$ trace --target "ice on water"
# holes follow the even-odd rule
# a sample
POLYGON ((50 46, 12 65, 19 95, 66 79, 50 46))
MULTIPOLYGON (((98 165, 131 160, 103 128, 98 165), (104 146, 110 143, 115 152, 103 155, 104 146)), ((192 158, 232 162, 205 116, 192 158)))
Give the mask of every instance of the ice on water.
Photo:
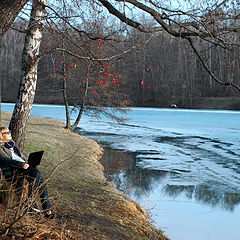
MULTIPOLYGON (((179 173, 179 181, 187 181, 198 182, 202 184, 206 183, 213 182, 223 185, 225 190, 227 185, 233 191, 239 192, 240 188, 240 115, 240 111, 214 110, 197 110, 175 109, 143 108, 133 108, 128 117, 131 120, 125 124, 112 124, 108 119, 98 120, 84 116, 80 124, 80 133, 96 140, 104 145, 117 149, 128 151, 136 152, 137 166, 144 169, 157 170, 162 170, 174 173, 179 173)), ((47 117, 64 120, 64 106, 56 105, 34 105, 32 115, 47 117)), ((14 104, 3 104, 3 111, 12 111, 14 104)), ((74 112, 72 117, 74 120, 74 112)))

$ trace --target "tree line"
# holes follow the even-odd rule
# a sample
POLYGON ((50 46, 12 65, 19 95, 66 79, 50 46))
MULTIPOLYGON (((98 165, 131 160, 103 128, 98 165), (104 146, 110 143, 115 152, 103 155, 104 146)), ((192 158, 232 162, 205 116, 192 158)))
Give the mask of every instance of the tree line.
MULTIPOLYGON (((143 44, 133 51, 113 61, 108 61, 107 65, 101 65, 101 62, 96 64, 90 69, 92 81, 92 88, 94 97, 88 99, 86 105, 99 106, 116 106, 112 99, 103 98, 99 100, 95 99, 94 91, 100 90, 106 82, 98 79, 105 76, 100 73, 102 66, 108 66, 109 70, 117 76, 122 76, 112 81, 117 89, 122 94, 122 102, 124 99, 129 102, 129 106, 170 106, 171 103, 175 103, 181 107, 196 107, 190 102, 194 99, 201 98, 223 98, 225 100, 239 97, 239 93, 230 86, 223 86, 215 82, 209 74, 204 69, 201 63, 185 41, 181 39, 170 36, 164 32, 160 33, 155 33, 147 43, 143 44)), ((61 72, 64 63, 67 70, 67 91, 69 103, 73 105, 82 101, 84 93, 84 79, 86 75, 87 64, 85 60, 80 60, 74 57, 70 57, 66 54, 58 53, 47 53, 59 40, 56 38, 50 42, 46 39, 53 38, 53 32, 46 32, 41 45, 41 52, 47 52, 46 56, 41 59, 39 66, 39 73, 36 98, 37 102, 52 103, 63 103, 61 72)), ((5 35, 1 42, 0 70, 2 81, 2 93, 3 101, 8 101, 15 102, 17 93, 19 78, 21 74, 21 54, 24 42, 24 34, 10 29, 5 35)), ((206 59, 213 70, 218 73, 219 77, 224 80, 228 80, 240 84, 239 55, 227 51, 217 46, 213 46, 199 39, 196 44, 197 48, 204 53, 206 59)), ((121 42, 118 43, 118 51, 123 51, 127 48, 135 46, 140 42, 144 43, 150 36, 133 30, 126 36, 121 36, 121 42)), ((97 41, 86 46, 84 52, 87 48, 93 51, 104 51, 113 56, 115 45, 110 39, 109 41, 97 41)), ((23 22, 16 23, 18 28, 23 29, 27 24, 23 22)), ((76 49, 73 45, 70 49, 73 53, 76 49)), ((65 40, 65 44, 70 46, 69 40, 65 40)), ((232 108, 238 108, 238 105, 232 105, 232 108)), ((113 88, 109 89, 111 95, 113 92, 113 88)), ((106 75, 104 79, 108 79, 110 75, 106 75)), ((110 74, 106 71, 102 73, 110 74)))

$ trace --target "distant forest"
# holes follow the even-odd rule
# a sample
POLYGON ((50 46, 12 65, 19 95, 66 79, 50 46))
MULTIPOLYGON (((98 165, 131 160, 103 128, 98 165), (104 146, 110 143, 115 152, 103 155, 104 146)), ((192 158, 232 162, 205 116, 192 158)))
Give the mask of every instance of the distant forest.
MULTIPOLYGON (((97 90, 97 84, 106 84, 99 76, 106 78, 106 75, 119 77, 110 80, 115 83, 119 91, 129 98, 131 106, 140 106, 169 107, 172 105, 183 108, 211 108, 240 109, 240 93, 235 89, 217 84, 210 76, 203 67, 192 51, 184 40, 172 37, 165 33, 159 33, 155 34, 147 43, 142 45, 113 61, 108 62, 105 69, 109 68, 107 73, 97 71, 91 75, 97 90)), ((24 33, 10 29, 1 40, 0 65, 2 96, 2 102, 15 102, 21 73, 21 55, 24 42, 24 33)), ((63 63, 63 54, 53 52, 48 54, 49 49, 54 45, 53 40, 50 44, 47 35, 51 33, 49 31, 44 36, 44 40, 42 46, 42 52, 46 53, 40 62, 36 96, 35 103, 63 104, 62 89, 62 81, 57 75, 61 69, 61 63, 63 63)), ((204 55, 212 69, 219 74, 218 77, 223 80, 233 81, 240 85, 240 62, 239 55, 229 54, 225 50, 218 47, 209 47, 206 42, 199 40, 196 44, 198 48, 204 55)), ((84 60, 80 61, 72 57, 68 61, 69 69, 67 91, 70 105, 82 100, 81 99, 82 95, 83 82, 87 72, 82 68, 84 60)), ((97 47, 101 46, 108 54, 114 53, 116 44, 118 45, 118 49, 125 49, 136 45, 137 43, 146 41, 149 36, 132 29, 130 34, 125 36, 119 36, 119 43, 103 42, 105 41, 96 42, 97 47)), ((85 44, 85 47, 94 51, 94 44, 85 44)), ((25 25, 24 23, 17 23, 18 29, 23 29, 25 25)), ((55 42, 60 41, 56 35, 55 42)), ((103 104, 108 105, 107 100, 103 104)), ((50 34, 54 35, 54 31, 50 34)))

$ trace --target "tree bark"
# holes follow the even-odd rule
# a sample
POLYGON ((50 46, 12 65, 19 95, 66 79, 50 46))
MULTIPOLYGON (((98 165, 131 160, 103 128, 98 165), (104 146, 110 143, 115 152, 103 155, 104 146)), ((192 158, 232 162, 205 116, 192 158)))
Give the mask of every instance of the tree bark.
POLYGON ((63 96, 65 108, 66 122, 65 128, 68 129, 70 129, 70 118, 69 105, 67 95, 67 81, 65 75, 65 65, 64 63, 63 72, 63 96))
POLYGON ((70 128, 71 131, 74 131, 77 127, 80 122, 83 112, 84 112, 85 104, 87 96, 89 84, 89 77, 91 64, 89 64, 87 70, 87 75, 86 79, 84 92, 81 104, 77 118, 75 120, 74 124, 71 125, 70 128))
POLYGON ((67 85, 66 79, 64 76, 63 81, 63 96, 65 108, 66 119, 66 123, 65 128, 70 130, 73 131, 75 130, 79 123, 81 119, 82 115, 84 111, 85 103, 87 96, 88 91, 89 81, 90 68, 91 64, 89 64, 87 70, 87 75, 85 85, 84 92, 81 104, 78 110, 78 114, 77 118, 76 118, 74 123, 71 125, 70 121, 70 117, 69 106, 67 98, 67 91, 66 93, 67 85))
POLYGON ((36 87, 37 77, 37 73, 39 58, 39 53, 40 45, 42 37, 42 21, 44 17, 45 12, 45 8, 44 6, 47 2, 47 0, 34 0, 33 2, 31 14, 29 24, 28 31, 25 38, 25 43, 23 51, 22 62, 22 75, 18 93, 18 97, 10 123, 9 128, 11 129, 13 138, 14 140, 21 150, 23 151, 26 132, 26 128, 28 119, 31 111, 34 99, 36 87))
POLYGON ((0 40, 4 34, 9 28, 21 10, 28 1, 29 0, 4 0, 0 1, 0 40))

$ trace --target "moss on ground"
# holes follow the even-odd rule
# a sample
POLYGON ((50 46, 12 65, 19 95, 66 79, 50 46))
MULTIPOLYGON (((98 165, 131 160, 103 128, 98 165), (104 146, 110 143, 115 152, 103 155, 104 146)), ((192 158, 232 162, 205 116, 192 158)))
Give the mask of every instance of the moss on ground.
MULTIPOLYGON (((149 239, 154 240, 167 240, 168 238, 163 235, 161 231, 155 228, 148 222, 147 215, 144 210, 137 204, 126 197, 116 189, 114 185, 106 180, 103 174, 103 168, 99 161, 103 153, 103 149, 94 141, 70 132, 63 128, 63 123, 55 120, 45 118, 31 117, 28 125, 25 149, 27 153, 43 149, 45 150, 43 160, 41 167, 45 179, 49 177, 48 182, 48 186, 51 198, 55 206, 57 215, 56 219, 45 221, 42 223, 42 229, 51 229, 40 236, 27 239, 52 239, 60 235, 62 239, 97 240, 145 240, 149 239)), ((26 217, 36 224, 40 224, 37 216, 32 215, 26 217)), ((10 114, 3 114, 3 122, 6 126, 9 122, 10 114)), ((24 224, 29 221, 25 220, 24 224)))

